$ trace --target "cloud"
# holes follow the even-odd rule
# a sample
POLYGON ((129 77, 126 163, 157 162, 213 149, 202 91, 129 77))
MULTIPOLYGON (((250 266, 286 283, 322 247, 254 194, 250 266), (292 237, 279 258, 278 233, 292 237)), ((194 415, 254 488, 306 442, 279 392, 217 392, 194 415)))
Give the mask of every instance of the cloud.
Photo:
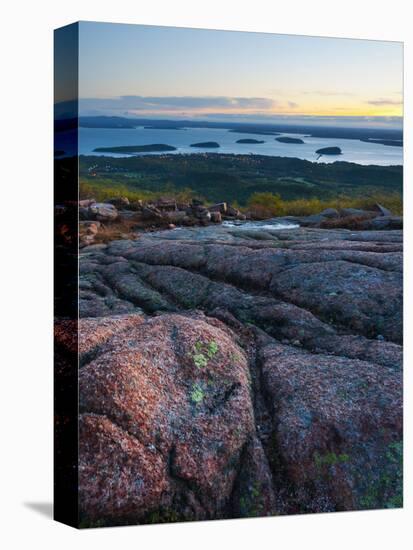
POLYGON ((296 103, 292 101, 288 101, 287 103, 289 107, 293 109, 298 107, 300 106, 296 103))
POLYGON ((400 100, 393 100, 389 99, 381 98, 380 99, 372 100, 366 102, 370 105, 377 106, 394 106, 401 105, 404 103, 400 100))
POLYGON ((158 110, 183 112, 181 110, 196 110, 223 109, 232 111, 243 110, 272 110, 278 103, 270 98, 250 97, 204 96, 176 96, 154 97, 131 95, 127 95, 114 98, 85 98, 79 100, 81 112, 99 111, 131 111, 152 112, 158 110))
POLYGON ((340 96, 338 97, 347 96, 354 96, 354 93, 350 92, 337 91, 319 90, 314 90, 312 91, 305 91, 301 93, 304 95, 316 95, 325 97, 334 96, 340 96))

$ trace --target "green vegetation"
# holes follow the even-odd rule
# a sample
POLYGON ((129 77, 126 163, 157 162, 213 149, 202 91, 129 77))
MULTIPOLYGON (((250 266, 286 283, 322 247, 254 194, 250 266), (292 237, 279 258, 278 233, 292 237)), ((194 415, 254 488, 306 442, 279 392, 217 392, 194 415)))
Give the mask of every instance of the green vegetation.
POLYGON ((178 202, 189 202, 197 196, 194 191, 187 189, 177 190, 167 186, 164 191, 150 191, 143 189, 130 189, 127 185, 123 184, 116 185, 112 179, 104 179, 88 180, 80 179, 80 199, 94 197, 98 201, 104 201, 112 198, 127 197, 131 202, 139 200, 148 201, 155 200, 166 195, 175 197, 178 202))
POLYGON ((382 473, 378 479, 369 479, 367 489, 360 501, 361 508, 369 509, 381 507, 390 508, 399 508, 403 506, 403 444, 402 441, 389 444, 385 456, 385 462, 382 473))
POLYGON ((393 213, 401 216, 403 212, 403 203, 401 193, 393 192, 386 193, 380 192, 373 193, 362 196, 346 196, 342 195, 332 199, 324 199, 314 198, 308 199, 282 200, 279 194, 267 193, 254 193, 250 198, 247 204, 248 209, 262 214, 263 217, 282 216, 290 215, 295 216, 305 216, 318 213, 327 208, 336 208, 334 209, 346 208, 369 209, 377 202, 387 208, 393 213))
POLYGON ((199 369, 205 368, 208 364, 209 359, 212 359, 219 350, 219 345, 213 340, 208 343, 204 343, 201 341, 196 342, 194 348, 194 353, 192 358, 196 367, 199 369))
POLYGON ((331 452, 324 455, 320 455, 319 453, 315 453, 314 457, 314 461, 317 468, 320 468, 324 466, 333 466, 340 463, 345 463, 350 460, 349 455, 343 453, 338 455, 333 452, 331 452))
POLYGON ((206 367, 208 363, 208 359, 207 358, 204 354, 200 353, 193 355, 193 357, 194 363, 196 367, 200 369, 206 367))
POLYGON ((257 481, 252 484, 248 486, 245 491, 243 495, 240 497, 239 502, 240 513, 241 517, 259 517, 263 512, 263 504, 260 500, 262 491, 260 486, 257 481))
POLYGON ((211 358, 217 353, 219 349, 218 344, 214 341, 210 341, 207 347, 207 354, 209 358, 211 358))
POLYGON ((193 383, 191 394, 190 393, 191 400, 195 405, 199 405, 203 400, 205 396, 204 392, 200 384, 196 383, 194 385, 193 383))
MULTIPOLYGON (((402 211, 403 166, 365 166, 344 162, 335 162, 330 164, 318 163, 283 157, 272 157, 257 155, 232 155, 209 153, 208 154, 135 156, 124 158, 81 156, 79 160, 80 172, 80 194, 82 198, 94 197, 97 201, 118 196, 126 196, 131 200, 153 200, 163 195, 172 196, 183 202, 197 197, 211 203, 226 201, 232 204, 237 202, 241 208, 252 205, 257 201, 264 207, 262 195, 270 200, 270 215, 304 215, 316 213, 327 207, 351 207, 360 208, 378 201, 396 214, 402 211)), ((57 166, 64 170, 67 159, 57 159, 57 166)))

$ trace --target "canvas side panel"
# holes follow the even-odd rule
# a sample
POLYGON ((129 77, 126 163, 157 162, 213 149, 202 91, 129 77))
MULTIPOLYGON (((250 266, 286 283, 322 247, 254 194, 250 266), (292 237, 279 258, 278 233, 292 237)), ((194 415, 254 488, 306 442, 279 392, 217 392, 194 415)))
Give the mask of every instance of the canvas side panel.
POLYGON ((59 521, 77 527, 78 523, 78 261, 78 45, 78 23, 55 30, 54 38, 54 301, 55 335, 54 398, 54 518, 59 521))

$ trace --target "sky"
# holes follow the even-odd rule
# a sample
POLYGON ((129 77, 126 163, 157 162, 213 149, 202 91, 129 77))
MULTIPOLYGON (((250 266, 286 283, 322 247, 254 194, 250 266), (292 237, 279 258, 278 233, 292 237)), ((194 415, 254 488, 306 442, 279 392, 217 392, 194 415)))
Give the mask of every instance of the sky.
POLYGON ((81 115, 113 115, 152 118, 196 118, 206 120, 300 121, 305 120, 349 121, 360 120, 373 124, 399 125, 403 112, 403 45, 396 42, 310 37, 273 34, 82 22, 79 29, 79 106, 81 115))

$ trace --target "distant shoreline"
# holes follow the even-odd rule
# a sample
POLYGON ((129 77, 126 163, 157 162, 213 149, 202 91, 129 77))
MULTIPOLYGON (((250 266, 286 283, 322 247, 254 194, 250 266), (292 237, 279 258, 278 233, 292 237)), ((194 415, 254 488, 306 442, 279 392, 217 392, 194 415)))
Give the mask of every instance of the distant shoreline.
MULTIPOLYGON (((307 136, 324 138, 370 140, 391 142, 398 141, 403 144, 403 130, 395 128, 374 128, 359 127, 321 126, 304 124, 254 123, 200 121, 188 120, 148 119, 102 116, 80 116, 78 121, 79 127, 88 128, 106 128, 129 129, 141 126, 156 129, 212 128, 225 129, 232 133, 243 133, 267 135, 277 135, 284 133, 302 134, 307 136)), ((56 120, 55 126, 57 131, 72 128, 74 121, 70 119, 56 120)))

